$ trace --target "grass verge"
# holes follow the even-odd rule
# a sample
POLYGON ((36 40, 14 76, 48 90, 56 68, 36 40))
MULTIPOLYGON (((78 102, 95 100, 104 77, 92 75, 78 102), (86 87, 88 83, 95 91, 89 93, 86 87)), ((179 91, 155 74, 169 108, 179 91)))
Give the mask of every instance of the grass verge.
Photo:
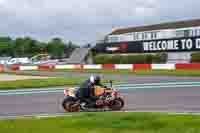
POLYGON ((5 120, 0 121, 0 132, 3 133, 49 133, 61 132, 78 133, 103 133, 101 132, 108 133, 146 133, 200 133, 200 128, 199 124, 200 120, 200 116, 184 115, 170 115, 158 113, 81 113, 80 115, 69 117, 46 118, 40 119, 35 118, 31 119, 5 120))
MULTIPOLYGON (((40 79, 31 79, 23 80, 7 81, 0 81, 0 90, 4 90, 19 89, 23 89, 40 88, 48 87, 63 86, 74 86, 78 85, 85 80, 87 79, 83 78, 61 78, 63 77, 59 78, 59 77, 57 78, 40 79)), ((108 80, 103 80, 103 83, 108 83, 108 80)), ((114 85, 115 84, 121 83, 119 82, 113 81, 114 85)))
POLYGON ((79 83, 85 80, 82 78, 50 78, 48 79, 31 79, 23 80, 7 81, 0 81, 0 90, 7 90, 14 89, 31 88, 39 88, 46 87, 63 86, 71 86, 81 84, 79 83))
MULTIPOLYGON (((57 69, 53 70, 46 70, 45 71, 54 72, 66 72, 83 73, 91 73, 108 74, 126 74, 124 75, 128 74, 131 75, 129 74, 136 75, 141 75, 158 76, 192 76, 196 77, 200 76, 200 70, 139 70, 135 71, 129 70, 69 70, 63 69, 57 70, 59 69, 55 70, 57 69)), ((37 70, 38 71, 43 71, 45 70, 37 70)))

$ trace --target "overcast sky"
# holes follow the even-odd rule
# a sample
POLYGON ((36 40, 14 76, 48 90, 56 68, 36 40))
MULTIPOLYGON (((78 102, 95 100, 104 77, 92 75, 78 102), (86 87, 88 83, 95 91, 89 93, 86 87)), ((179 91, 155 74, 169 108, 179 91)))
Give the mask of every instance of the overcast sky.
POLYGON ((97 39, 106 34, 110 32, 112 28, 153 24, 162 22, 171 21, 200 18, 200 0, 97 0, 30 0, 0 0, 0 36, 9 36, 13 37, 26 36, 30 36, 34 38, 39 40, 46 41, 54 37, 61 37, 66 41, 71 40, 81 45, 87 43, 94 43, 97 39))

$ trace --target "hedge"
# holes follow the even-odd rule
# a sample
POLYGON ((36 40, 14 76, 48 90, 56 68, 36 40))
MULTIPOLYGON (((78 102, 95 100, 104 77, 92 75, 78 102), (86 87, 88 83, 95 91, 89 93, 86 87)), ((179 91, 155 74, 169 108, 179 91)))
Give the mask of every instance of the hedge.
POLYGON ((96 55, 93 60, 94 63, 97 64, 143 64, 160 63, 166 63, 167 58, 167 54, 165 53, 159 53, 154 55, 152 54, 144 54, 138 55, 140 54, 136 55, 108 55, 110 54, 104 55, 96 55))
POLYGON ((200 52, 194 52, 196 53, 192 53, 191 56, 191 63, 199 63, 200 61, 200 52))

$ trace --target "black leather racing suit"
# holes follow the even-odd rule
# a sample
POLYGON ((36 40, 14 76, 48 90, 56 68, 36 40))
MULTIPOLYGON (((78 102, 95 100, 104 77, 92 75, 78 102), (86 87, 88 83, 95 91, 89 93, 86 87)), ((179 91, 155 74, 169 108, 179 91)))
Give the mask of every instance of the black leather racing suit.
POLYGON ((91 91, 94 87, 94 85, 88 80, 84 81, 80 86, 79 91, 79 97, 82 98, 87 98, 87 99, 91 97, 91 91))
POLYGON ((79 97, 80 99, 88 102, 91 101, 95 101, 99 98, 95 96, 95 89, 94 91, 95 88, 94 87, 95 85, 102 86, 100 83, 93 84, 89 81, 91 80, 87 80, 81 84, 79 90, 79 97))

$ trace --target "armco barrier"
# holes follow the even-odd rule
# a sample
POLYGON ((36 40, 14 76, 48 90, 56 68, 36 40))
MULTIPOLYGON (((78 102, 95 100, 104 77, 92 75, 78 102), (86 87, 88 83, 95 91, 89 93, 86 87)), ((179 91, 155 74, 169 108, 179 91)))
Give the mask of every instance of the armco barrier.
MULTIPOLYGON (((193 69, 195 70, 199 69, 200 71, 200 64, 102 64, 104 65, 96 64, 85 65, 81 64, 71 64, 67 65, 50 65, 32 66, 21 66, 15 65, 11 66, 11 70, 15 71, 20 70, 45 70, 62 69, 66 69, 83 70, 95 69, 98 70, 134 70, 168 70, 185 69, 185 70, 189 69, 193 69)), ((1 72, 3 68, 0 68, 1 72)))
POLYGON ((38 66, 38 69, 41 70, 48 70, 55 69, 55 66, 53 65, 41 65, 43 66, 38 66))
POLYGON ((20 66, 19 69, 22 70, 39 70, 39 67, 37 66, 20 66))
POLYGON ((74 65, 75 69, 82 70, 84 66, 85 65, 80 64, 76 64, 74 65))
POLYGON ((12 71, 16 71, 20 70, 20 66, 18 65, 12 65, 11 68, 12 71))
POLYGON ((134 64, 134 70, 151 70, 152 69, 151 64, 134 64))
POLYGON ((102 65, 83 65, 83 69, 102 69, 102 65))
POLYGON ((152 69, 153 70, 175 70, 176 69, 175 64, 153 64, 151 65, 152 69))
POLYGON ((123 70, 130 70, 128 69, 133 70, 133 66, 134 68, 133 64, 115 64, 114 66, 116 67, 113 69, 120 70, 120 69, 123 70))
POLYGON ((75 69, 75 65, 57 65, 53 68, 58 69, 75 69))
POLYGON ((0 65, 0 72, 4 72, 4 66, 2 65, 0 65))
POLYGON ((188 69, 193 70, 191 69, 195 70, 193 69, 199 69, 200 71, 200 64, 176 64, 176 69, 186 69, 184 70, 188 69))
POLYGON ((104 64, 103 67, 103 69, 114 70, 115 69, 115 65, 113 64, 104 64))

